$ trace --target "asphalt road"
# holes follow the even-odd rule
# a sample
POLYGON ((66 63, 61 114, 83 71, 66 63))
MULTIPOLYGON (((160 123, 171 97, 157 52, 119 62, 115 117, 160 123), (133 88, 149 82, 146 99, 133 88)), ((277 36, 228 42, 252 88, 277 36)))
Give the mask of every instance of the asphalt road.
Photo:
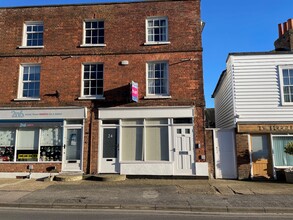
POLYGON ((134 220, 138 219, 143 220, 191 220, 215 220, 213 219, 222 220, 236 219, 243 220, 251 219, 270 220, 284 220, 293 219, 293 215, 273 214, 258 214, 240 213, 242 214, 216 213, 211 214, 205 213, 180 212, 162 211, 143 211, 121 210, 76 210, 54 209, 26 209, 4 208, 0 208, 0 220, 41 220, 49 220, 53 219, 55 220, 59 219, 66 220, 134 220))

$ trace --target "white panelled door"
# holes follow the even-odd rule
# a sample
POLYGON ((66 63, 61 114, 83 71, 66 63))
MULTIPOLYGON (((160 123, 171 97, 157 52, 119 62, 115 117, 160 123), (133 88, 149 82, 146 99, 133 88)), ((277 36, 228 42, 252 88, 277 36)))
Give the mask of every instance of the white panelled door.
POLYGON ((179 127, 175 127, 174 130, 174 162, 174 175, 194 175, 195 173, 194 151, 193 142, 194 144, 193 137, 193 127, 191 126, 181 126, 179 127))

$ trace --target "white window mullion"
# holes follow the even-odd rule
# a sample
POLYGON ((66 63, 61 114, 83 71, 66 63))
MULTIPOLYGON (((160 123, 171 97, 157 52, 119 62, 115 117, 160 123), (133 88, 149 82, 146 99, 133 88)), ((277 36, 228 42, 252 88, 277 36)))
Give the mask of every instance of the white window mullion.
POLYGON ((143 153, 142 158, 143 156, 143 161, 146 161, 146 152, 147 154, 146 150, 147 151, 146 147, 147 149, 146 142, 146 123, 144 118, 143 121, 143 135, 142 139, 143 137, 143 143, 142 141, 143 145, 143 153))

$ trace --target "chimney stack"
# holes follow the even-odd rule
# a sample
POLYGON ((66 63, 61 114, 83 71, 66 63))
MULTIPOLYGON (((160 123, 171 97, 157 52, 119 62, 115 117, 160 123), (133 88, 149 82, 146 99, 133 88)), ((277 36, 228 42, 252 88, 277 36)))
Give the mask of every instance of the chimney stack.
POLYGON ((293 51, 293 19, 291 18, 292 19, 288 19, 287 22, 286 22, 279 24, 278 25, 279 38, 275 41, 274 46, 275 44, 275 50, 278 51, 293 51))

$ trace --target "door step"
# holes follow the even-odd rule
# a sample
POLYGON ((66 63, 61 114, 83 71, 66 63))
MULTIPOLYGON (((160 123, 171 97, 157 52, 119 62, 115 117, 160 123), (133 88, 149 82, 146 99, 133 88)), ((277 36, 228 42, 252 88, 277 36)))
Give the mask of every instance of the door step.
POLYGON ((56 181, 68 182, 71 181, 78 181, 83 180, 83 173, 81 172, 64 172, 60 173, 61 174, 55 176, 54 179, 56 181))
POLYGON ((126 180, 126 175, 112 174, 101 174, 97 175, 91 176, 91 180, 98 181, 111 182, 122 181, 126 180))

